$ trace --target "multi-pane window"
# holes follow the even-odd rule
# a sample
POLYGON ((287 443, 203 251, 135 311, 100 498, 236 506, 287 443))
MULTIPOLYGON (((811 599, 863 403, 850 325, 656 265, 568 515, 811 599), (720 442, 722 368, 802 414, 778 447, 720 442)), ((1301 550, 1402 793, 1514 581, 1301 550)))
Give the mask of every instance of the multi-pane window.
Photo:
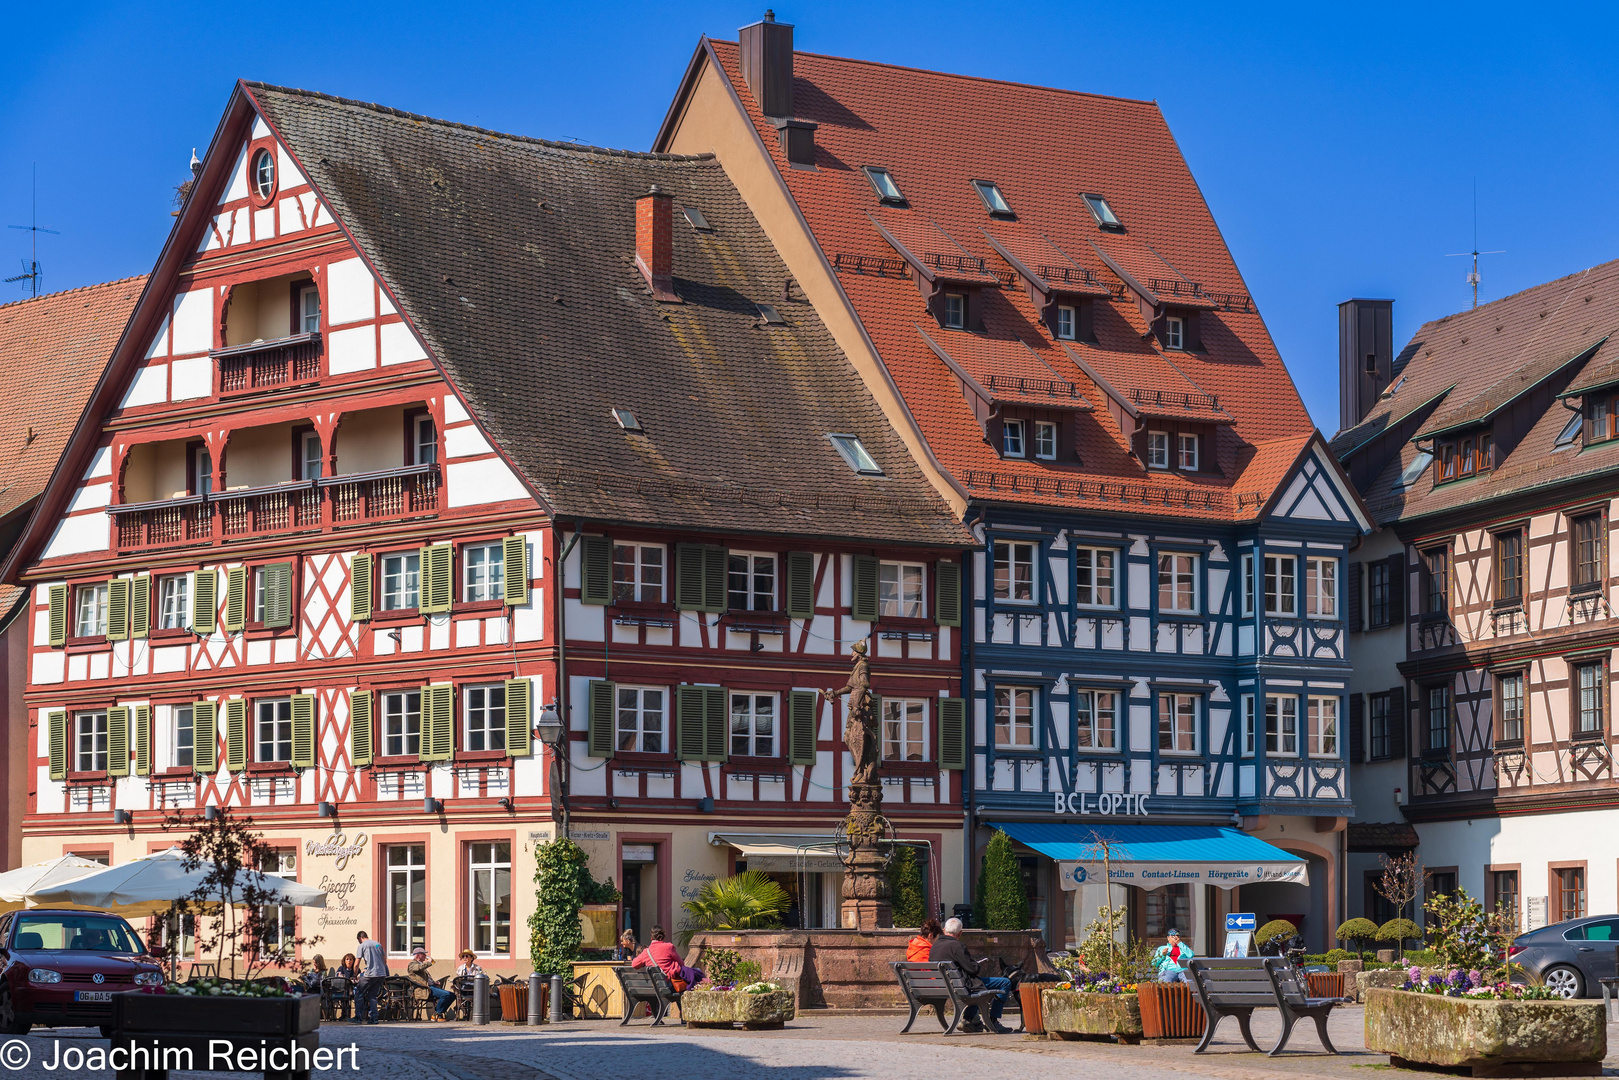
POLYGON ((1038 421, 1034 423, 1035 437, 1035 456, 1040 459, 1051 460, 1057 456, 1057 426, 1054 422, 1038 421))
POLYGON ((261 150, 254 156, 253 167, 253 181, 255 191, 261 200, 268 200, 275 193, 275 158, 268 150, 261 150))
POLYGON ((1160 752, 1192 753, 1198 750, 1197 723, 1197 696, 1190 694, 1160 694, 1158 701, 1159 708, 1158 743, 1160 752))
POLYGON ((1024 432, 1024 422, 1020 420, 1008 420, 1002 422, 1002 454, 1007 457, 1023 457, 1025 453, 1024 432))
POLYGON ((1501 721, 1499 739, 1500 743, 1511 744, 1520 743, 1524 740, 1525 698, 1525 675, 1521 672, 1499 675, 1497 681, 1501 721))
POLYGON ((1449 586, 1449 550, 1445 548, 1437 548, 1422 553, 1426 570, 1425 613, 1439 615, 1448 612, 1449 586))
POLYGON ((108 767, 108 723, 106 710, 77 712, 74 717, 75 767, 78 772, 105 772, 108 767))
POLYGON ((1391 698, 1387 693, 1369 695, 1367 700, 1369 744, 1369 757, 1374 761, 1387 759, 1392 756, 1391 698))
POLYGON ((774 694, 732 693, 730 706, 731 734, 730 755, 742 757, 752 756, 769 757, 776 755, 776 699, 774 694))
POLYGON ((321 311, 319 290, 314 286, 308 286, 299 290, 300 331, 306 333, 319 332, 321 311))
POLYGON ((469 861, 469 947, 480 956, 508 955, 511 950, 511 915, 512 883, 511 846, 509 842, 479 842, 468 845, 469 861))
POLYGON ((1169 349, 1182 349, 1184 345, 1184 320, 1179 317, 1170 316, 1165 319, 1165 330, 1164 335, 1165 347, 1169 349))
POLYGON ((616 746, 619 751, 628 752, 663 753, 665 749, 665 691, 660 688, 643 688, 619 686, 616 692, 616 746))
POLYGON ((1454 443, 1446 443, 1440 445, 1438 449, 1437 467, 1440 482, 1456 478, 1458 474, 1458 461, 1456 453, 1456 447, 1454 443))
POLYGON ((1073 550, 1076 567, 1076 600, 1081 606, 1110 608, 1116 606, 1115 589, 1115 565, 1117 554, 1116 549, 1079 547, 1073 550))
POLYGON ((1191 924, 1191 887, 1185 883, 1177 883, 1143 891, 1143 924, 1144 934, 1148 939, 1164 937, 1169 929, 1183 929, 1191 924))
POLYGON ((1601 563, 1602 545, 1602 514, 1592 514, 1578 518, 1573 522, 1574 544, 1574 585, 1577 589, 1598 587, 1603 579, 1601 563))
POLYGON ((420 589, 420 557, 418 552, 407 552, 382 556, 381 563, 380 609, 385 610, 413 609, 419 607, 420 589))
POLYGON ((1072 341, 1076 336, 1076 310, 1073 306, 1059 305, 1057 309, 1056 325, 1058 338, 1072 341))
POLYGON ((919 563, 885 562, 879 566, 879 613, 881 618, 923 618, 925 614, 924 600, 925 566, 919 563))
POLYGON ((281 762, 292 761, 292 723, 290 698, 259 700, 255 703, 256 722, 255 726, 256 760, 262 762, 281 762))
POLYGON ((1170 467, 1170 437, 1167 431, 1148 431, 1147 436, 1147 459, 1146 463, 1149 468, 1166 469, 1170 467))
POLYGON ((1035 748, 1034 704, 1036 691, 1032 688, 1010 687, 997 687, 995 694, 994 735, 996 748, 1012 750, 1031 750, 1035 748))
POLYGON ((662 603, 664 599, 665 561, 665 550, 663 546, 619 543, 613 546, 613 597, 615 603, 662 603))
POLYGON ((1523 532, 1515 531, 1499 534, 1495 537, 1496 601, 1503 603, 1511 603, 1521 600, 1523 591, 1523 532))
POLYGON ((76 605, 74 636, 79 637, 103 636, 107 631, 108 585, 104 583, 81 585, 75 589, 76 605))
POLYGON ((994 544, 994 599, 1017 602, 1034 602, 1034 572, 1036 548, 1035 543, 997 540, 994 544))
POLYGON ((250 622, 261 625, 265 620, 267 598, 266 593, 266 567, 260 566, 252 568, 251 573, 252 588, 251 593, 251 613, 250 622))
POLYGON ((386 851, 388 922, 388 952, 395 955, 408 955, 416 946, 425 948, 426 900, 425 844, 389 845, 386 851))
POLYGON ((1177 434, 1177 467, 1182 470, 1189 471, 1197 471, 1199 467, 1199 456, 1200 440, 1196 434, 1183 434, 1177 434))
POLYGON ((1451 687, 1447 684, 1438 684, 1429 687, 1426 692, 1426 702, 1427 734, 1426 749, 1430 751, 1447 751, 1450 745, 1451 709, 1451 687))
MULTIPOLYGON (((258 943, 261 954, 281 953, 290 947, 289 943, 296 939, 296 907, 289 905, 270 905, 260 908, 260 922, 258 943)), ((260 868, 265 875, 296 881, 297 856, 295 849, 274 849, 268 853, 267 862, 260 868)))
POLYGON ((172 763, 175 768, 192 768, 194 764, 195 742, 194 711, 192 706, 174 706, 173 717, 172 763))
POLYGON ((503 592, 504 562, 503 544, 496 543, 465 545, 461 550, 462 574, 462 600, 467 601, 489 601, 501 599, 503 592))
POLYGON ((1392 618, 1391 597, 1391 567, 1386 561, 1369 562, 1366 568, 1368 588, 1368 603, 1369 625, 1374 628, 1387 626, 1392 618))
POLYGON ((893 761, 923 761, 927 760, 926 725, 926 707, 924 701, 915 699, 897 699, 883 698, 882 703, 881 729, 883 759, 893 761))
POLYGON ((1296 756, 1298 752, 1298 697, 1290 695, 1268 695, 1266 699, 1266 726, 1265 743, 1267 755, 1296 756))
POLYGON ((1242 615, 1246 617, 1254 615, 1256 592, 1255 569, 1256 564, 1255 557, 1251 552, 1241 555, 1242 615))
POLYGON ((416 416, 411 424, 413 464, 429 465, 437 462, 437 442, 436 427, 431 417, 425 414, 416 416))
POLYGON ((965 327, 966 317, 966 298, 964 294, 946 293, 944 299, 944 325, 948 328, 960 329, 965 327))
POLYGON ((464 717, 464 748, 470 751, 504 751, 506 747, 506 714, 505 687, 503 683, 465 686, 461 691, 464 717))
POLYGON ((312 429, 298 433, 297 440, 299 479, 306 480, 317 480, 321 478, 323 470, 323 456, 320 435, 312 429))
POLYGON ((1161 611, 1190 613, 1197 611, 1196 555, 1187 553, 1161 552, 1158 556, 1158 606, 1161 611))
POLYGON ((1574 730, 1575 736, 1599 735, 1605 730, 1604 717, 1604 665, 1599 662, 1579 665, 1574 669, 1577 688, 1576 712, 1574 730))
POLYGON ((728 609, 734 611, 773 611, 775 606, 776 556, 733 552, 728 555, 728 609))
POLYGON ((1556 898, 1559 906, 1554 921, 1565 921, 1584 917, 1586 913, 1586 890, 1585 869, 1581 867, 1568 867, 1555 870, 1557 881, 1556 898))
POLYGON ((1294 616, 1297 612, 1296 557, 1289 555, 1265 555, 1264 561, 1265 609, 1266 615, 1294 616))
POLYGON ((1338 560, 1334 558, 1311 557, 1306 559, 1306 576, 1305 587, 1306 615, 1313 618, 1335 618, 1338 614, 1338 560))
POLYGON ((155 623, 157 629, 185 629, 189 623, 189 592, 190 574, 177 574, 161 577, 158 582, 158 608, 155 623))
POLYGON ((210 451, 202 443, 191 447, 189 465, 189 495, 209 495, 212 490, 212 464, 210 451))
POLYGON ((1117 695, 1114 691, 1094 690, 1075 690, 1073 696, 1076 725, 1076 746, 1083 750, 1113 750, 1117 748, 1117 695))
POLYGON ((382 708, 383 756, 418 756, 421 748, 421 695, 418 690, 389 692, 382 695, 382 708))
POLYGON ((1244 694, 1241 698, 1241 755, 1245 757, 1253 757, 1256 751, 1256 721, 1255 696, 1251 694, 1244 694))
POLYGON ((1308 750, 1311 757, 1337 757, 1339 752, 1339 697, 1319 697, 1311 696, 1307 702, 1308 750))
POLYGON ((1502 916, 1509 928, 1515 931, 1519 924, 1519 874, 1516 870, 1492 871, 1490 877, 1490 910, 1502 916))

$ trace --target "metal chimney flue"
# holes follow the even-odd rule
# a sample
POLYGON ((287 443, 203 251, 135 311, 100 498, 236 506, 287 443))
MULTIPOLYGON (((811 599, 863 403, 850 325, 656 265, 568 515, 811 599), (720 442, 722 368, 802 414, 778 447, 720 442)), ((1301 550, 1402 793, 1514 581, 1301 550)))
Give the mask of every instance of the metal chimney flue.
POLYGON ((793 85, 793 25, 776 22, 773 10, 767 10, 763 20, 740 29, 739 36, 742 69, 745 82, 764 115, 771 118, 791 118, 794 114, 793 85))
POLYGON ((1346 430, 1361 422, 1393 380, 1392 300, 1356 298, 1339 304, 1340 376, 1340 430, 1346 430))

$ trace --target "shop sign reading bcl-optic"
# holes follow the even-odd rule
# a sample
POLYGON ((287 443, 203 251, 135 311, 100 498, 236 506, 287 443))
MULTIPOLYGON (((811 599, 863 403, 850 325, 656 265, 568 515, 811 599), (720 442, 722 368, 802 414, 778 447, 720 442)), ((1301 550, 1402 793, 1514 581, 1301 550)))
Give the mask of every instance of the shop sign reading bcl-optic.
POLYGON ((1060 815, 1148 816, 1147 794, 1103 793, 1092 795, 1080 792, 1068 793, 1056 792, 1054 812, 1060 815))

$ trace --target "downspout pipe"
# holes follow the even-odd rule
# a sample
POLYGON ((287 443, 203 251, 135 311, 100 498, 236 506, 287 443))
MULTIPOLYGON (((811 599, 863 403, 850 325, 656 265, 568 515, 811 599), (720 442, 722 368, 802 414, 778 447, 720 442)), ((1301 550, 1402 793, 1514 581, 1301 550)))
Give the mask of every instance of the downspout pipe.
POLYGON ((554 564, 555 584, 553 588, 554 620, 557 636, 557 663, 558 669, 556 698, 564 732, 561 748, 552 752, 557 755, 558 776, 560 788, 553 800, 553 811, 560 801, 561 813, 561 838, 566 838, 568 833, 567 775, 571 761, 571 719, 566 660, 565 561, 582 535, 582 522, 576 519, 572 536, 557 554, 554 564))
MULTIPOLYGON (((961 692, 967 703, 965 723, 968 737, 964 739, 966 758, 962 772, 963 784, 963 861, 962 866, 963 904, 973 905, 974 865, 972 857, 975 851, 975 745, 970 737, 975 727, 976 701, 976 683, 973 677, 976 639, 974 629, 976 625, 975 588, 973 578, 973 561, 969 551, 963 571, 963 619, 961 648, 962 660, 961 692)), ((981 508, 976 518, 966 523, 969 531, 984 546, 980 534, 987 517, 987 509, 981 508)))

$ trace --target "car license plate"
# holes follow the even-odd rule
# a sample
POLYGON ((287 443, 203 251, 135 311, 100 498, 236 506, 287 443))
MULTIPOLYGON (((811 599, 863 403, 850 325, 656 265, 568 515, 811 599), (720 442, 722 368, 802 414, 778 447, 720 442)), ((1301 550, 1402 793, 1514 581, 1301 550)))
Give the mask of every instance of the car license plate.
POLYGON ((112 993, 111 991, 75 991, 75 1001, 82 1002, 110 1002, 112 993))

